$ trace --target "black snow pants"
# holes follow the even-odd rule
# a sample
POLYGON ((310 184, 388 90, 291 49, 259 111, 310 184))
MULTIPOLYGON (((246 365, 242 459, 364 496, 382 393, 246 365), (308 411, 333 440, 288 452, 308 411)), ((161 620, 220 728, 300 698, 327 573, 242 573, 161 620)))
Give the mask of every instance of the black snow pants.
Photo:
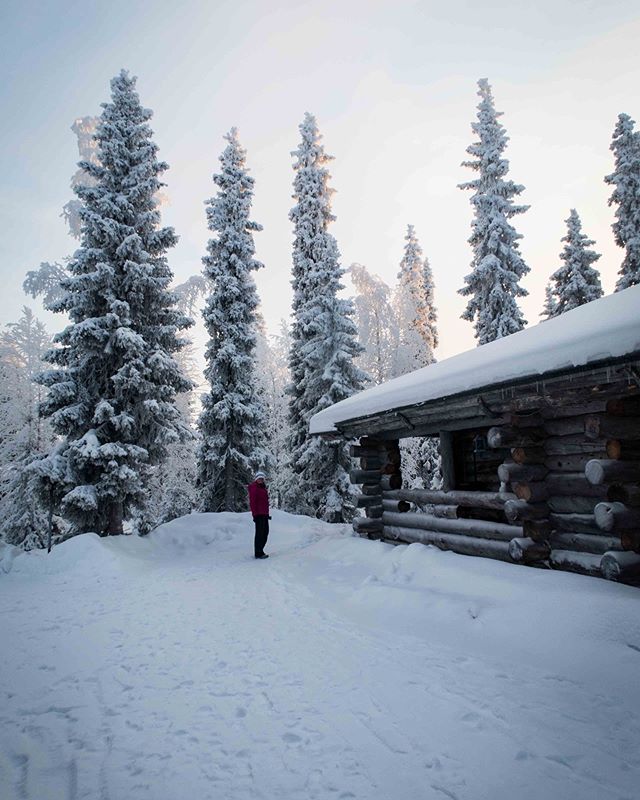
POLYGON ((259 515, 254 517, 255 527, 254 549, 256 557, 262 555, 268 538, 269 530, 269 521, 267 515, 259 515))

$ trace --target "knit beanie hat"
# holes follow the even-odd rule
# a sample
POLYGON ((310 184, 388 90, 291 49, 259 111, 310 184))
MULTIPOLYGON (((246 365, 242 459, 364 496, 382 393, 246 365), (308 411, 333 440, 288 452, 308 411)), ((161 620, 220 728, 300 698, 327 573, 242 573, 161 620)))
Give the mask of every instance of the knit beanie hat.
POLYGON ((264 479, 266 478, 266 473, 260 470, 255 473, 255 480, 257 480, 261 478, 264 479))

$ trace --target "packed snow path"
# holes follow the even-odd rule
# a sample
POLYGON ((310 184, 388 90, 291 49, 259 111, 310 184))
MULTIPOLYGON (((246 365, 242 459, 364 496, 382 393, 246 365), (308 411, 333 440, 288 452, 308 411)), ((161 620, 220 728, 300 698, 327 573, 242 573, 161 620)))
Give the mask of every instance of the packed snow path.
POLYGON ((419 545, 397 548, 348 536, 347 529, 275 512, 266 562, 253 560, 249 515, 192 515, 163 527, 146 539, 79 537, 46 553, 16 555, 5 548, 0 575, 0 794, 3 800, 180 800, 355 798, 370 800, 577 800, 637 799, 640 782, 640 590, 578 576, 540 571, 446 553, 419 545))

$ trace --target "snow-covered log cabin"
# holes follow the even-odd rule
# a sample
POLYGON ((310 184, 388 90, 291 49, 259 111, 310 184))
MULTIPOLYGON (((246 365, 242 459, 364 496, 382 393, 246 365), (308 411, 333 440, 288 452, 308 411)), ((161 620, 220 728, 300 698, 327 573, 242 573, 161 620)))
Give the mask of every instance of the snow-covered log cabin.
POLYGON ((462 553, 586 573, 629 582, 640 581, 640 286, 634 286, 522 331, 361 392, 316 414, 310 421, 311 434, 360 440, 350 450, 361 466, 351 472, 351 482, 362 486, 358 504, 367 514, 354 519, 354 528, 360 535, 397 542, 419 542, 462 553), (443 481, 442 491, 403 489, 399 439, 418 436, 439 436, 443 481))

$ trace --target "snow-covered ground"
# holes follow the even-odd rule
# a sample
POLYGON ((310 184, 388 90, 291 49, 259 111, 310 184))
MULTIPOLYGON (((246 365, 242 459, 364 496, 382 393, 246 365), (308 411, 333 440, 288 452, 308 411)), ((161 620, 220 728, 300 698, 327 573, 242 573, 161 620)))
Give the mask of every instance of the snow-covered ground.
POLYGON ((252 524, 248 514, 192 515, 162 527, 145 539, 80 536, 46 553, 16 554, 5 548, 0 571, 0 797, 4 800, 180 800, 359 798, 370 800, 595 800, 637 798, 640 788, 640 590, 590 578, 465 557, 418 545, 395 547, 352 537, 347 529, 275 511, 266 562, 252 558, 252 524))

